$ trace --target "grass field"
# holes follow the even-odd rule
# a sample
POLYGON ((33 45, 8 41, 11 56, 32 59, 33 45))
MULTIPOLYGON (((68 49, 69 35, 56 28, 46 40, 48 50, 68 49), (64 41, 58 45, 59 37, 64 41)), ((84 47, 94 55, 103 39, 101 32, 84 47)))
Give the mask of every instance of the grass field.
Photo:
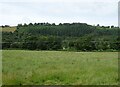
POLYGON ((3 27, 5 28, 0 27, 1 28, 0 31, 7 32, 14 32, 16 29, 16 27, 3 27))
POLYGON ((57 51, 34 51, 16 50, 3 50, 3 60, 2 58, 3 64, 3 76, 2 74, 3 80, 3 85, 29 85, 55 85, 117 85, 118 83, 118 62, 117 57, 118 59, 118 53, 116 52, 77 52, 57 51))
POLYGON ((2 86, 2 78, 1 80, 2 76, 2 56, 1 58, 2 54, 2 50, 0 50, 0 86, 2 86))

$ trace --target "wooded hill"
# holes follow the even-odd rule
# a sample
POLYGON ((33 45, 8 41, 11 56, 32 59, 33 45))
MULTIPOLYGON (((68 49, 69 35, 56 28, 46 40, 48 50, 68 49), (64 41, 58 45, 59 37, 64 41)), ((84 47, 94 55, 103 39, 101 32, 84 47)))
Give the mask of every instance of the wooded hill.
POLYGON ((57 26, 54 22, 53 24, 47 23, 33 23, 35 24, 30 23, 30 24, 26 25, 28 24, 21 25, 23 24, 18 24, 17 29, 13 32, 7 32, 3 31, 2 45, 3 49, 20 49, 39 50, 65 50, 84 51, 118 51, 120 47, 120 39, 118 36, 120 31, 118 27, 110 26, 101 26, 99 25, 95 26, 89 25, 85 23, 61 23, 58 25, 57 26))

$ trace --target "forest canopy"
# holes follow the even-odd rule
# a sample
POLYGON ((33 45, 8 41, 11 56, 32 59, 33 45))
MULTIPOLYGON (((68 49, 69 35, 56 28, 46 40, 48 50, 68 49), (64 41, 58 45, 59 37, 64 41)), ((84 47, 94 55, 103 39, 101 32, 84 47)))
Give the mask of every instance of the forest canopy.
MULTIPOLYGON (((120 31, 118 27, 112 26, 101 26, 98 24, 97 26, 89 25, 85 23, 61 23, 57 25, 54 23, 50 24, 50 23, 31 23, 27 24, 19 24, 16 26, 16 30, 13 32, 7 32, 3 31, 2 34, 2 48, 5 49, 19 49, 38 50, 65 50, 84 51, 107 51, 105 50, 114 51, 118 51, 120 47, 120 40, 119 33, 120 31)), ((1 26, 4 27, 6 26, 1 26)), ((8 25, 7 27, 9 27, 8 25)))

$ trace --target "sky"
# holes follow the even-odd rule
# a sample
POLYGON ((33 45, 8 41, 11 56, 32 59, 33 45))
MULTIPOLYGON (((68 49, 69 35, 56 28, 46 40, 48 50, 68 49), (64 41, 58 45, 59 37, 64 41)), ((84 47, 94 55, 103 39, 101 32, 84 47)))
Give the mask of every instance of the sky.
POLYGON ((28 23, 37 23, 46 22, 59 24, 60 23, 71 23, 75 22, 86 23, 92 25, 96 25, 98 24, 106 26, 112 26, 110 25, 118 26, 118 1, 120 0, 0 0, 0 26, 3 25, 8 25, 15 26, 18 24, 23 23, 21 24, 28 23))

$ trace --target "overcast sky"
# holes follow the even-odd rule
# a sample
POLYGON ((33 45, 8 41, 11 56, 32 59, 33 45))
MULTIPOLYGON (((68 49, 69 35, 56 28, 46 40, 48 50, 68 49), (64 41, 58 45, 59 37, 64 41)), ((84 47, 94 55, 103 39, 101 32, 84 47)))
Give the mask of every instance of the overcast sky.
POLYGON ((118 24, 118 1, 120 0, 0 0, 0 25, 11 25, 13 26, 18 24, 19 23, 28 23, 33 22, 31 23, 39 22, 43 22, 58 23, 69 23, 76 22, 87 23, 92 25, 96 25, 98 24, 107 26, 108 25, 113 25, 117 26, 118 24))

